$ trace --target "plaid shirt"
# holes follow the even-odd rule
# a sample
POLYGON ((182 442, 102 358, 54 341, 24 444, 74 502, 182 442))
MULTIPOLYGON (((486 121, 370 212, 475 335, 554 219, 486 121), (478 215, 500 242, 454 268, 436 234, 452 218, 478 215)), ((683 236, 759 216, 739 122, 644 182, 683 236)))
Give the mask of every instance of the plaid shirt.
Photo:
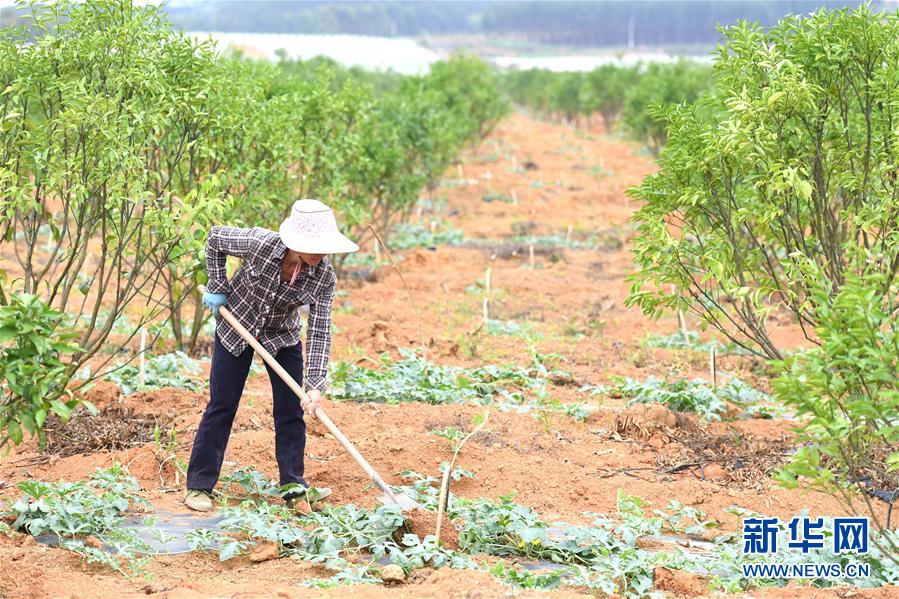
MULTIPOLYGON (((325 379, 331 344, 331 315, 336 279, 334 269, 326 256, 314 268, 305 265, 293 285, 280 280, 282 259, 286 249, 278 233, 259 227, 245 229, 225 226, 212 226, 206 244, 207 292, 228 295, 227 306, 237 320, 274 356, 279 349, 300 343, 302 325, 298 308, 302 305, 310 305, 307 325, 305 390, 315 389, 326 391, 325 379), (230 282, 226 277, 226 259, 229 255, 240 257, 244 261, 230 282)), ((236 357, 249 345, 232 326, 223 319, 217 319, 216 331, 223 345, 236 357)))

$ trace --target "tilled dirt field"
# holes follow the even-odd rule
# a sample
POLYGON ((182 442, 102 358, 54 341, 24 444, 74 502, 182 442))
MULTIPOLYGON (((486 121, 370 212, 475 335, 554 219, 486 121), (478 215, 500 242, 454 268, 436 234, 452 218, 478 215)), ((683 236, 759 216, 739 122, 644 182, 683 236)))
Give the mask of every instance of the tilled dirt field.
MULTIPOLYGON (((642 379, 677 372, 682 378, 708 377, 705 356, 641 346, 646 333, 675 333, 676 318, 653 322, 622 304, 629 290, 631 224, 626 221, 635 208, 623 192, 653 170, 653 162, 622 141, 514 114, 476 149, 469 152, 463 169, 445 175, 467 183, 437 190, 448 198, 436 216, 448 220, 470 240, 492 240, 481 247, 441 247, 408 251, 400 265, 409 290, 389 264, 381 267, 370 282, 339 281, 349 294, 336 302, 333 360, 375 360, 382 351, 398 357, 398 348, 419 348, 430 361, 452 365, 529 364, 530 357, 521 338, 474 333, 482 316, 482 299, 465 291, 490 269, 497 294, 490 307, 492 318, 527 322, 543 336, 536 342, 542 353, 558 353, 573 379, 556 381, 550 391, 564 402, 591 401, 595 410, 584 424, 556 414, 549 425, 527 414, 504 413, 492 407, 488 426, 464 448, 457 464, 477 475, 454 483, 452 491, 460 496, 496 498, 517 490, 515 501, 535 509, 546 521, 586 522, 582 512, 614 512, 619 488, 646 500, 651 508, 664 508, 671 498, 701 509, 732 532, 740 523, 723 509, 738 504, 788 520, 805 507, 814 515, 841 515, 843 510, 833 496, 780 489, 770 478, 771 470, 789 454, 792 422, 777 420, 740 420, 701 427, 694 416, 680 420, 672 434, 658 432, 645 414, 625 426, 623 399, 600 404, 579 388, 609 382, 610 374, 642 379), (526 249, 507 242, 521 230, 536 235, 583 236, 585 232, 601 232, 602 249, 562 249, 535 253, 533 269, 526 249), (739 433, 744 453, 722 441, 739 433), (515 197, 513 202, 482 200, 488 193, 515 197)), ((130 581, 97 567, 83 565, 78 555, 24 538, 0 541, 0 597, 114 597, 149 593, 166 597, 385 596, 424 597, 530 597, 546 593, 512 588, 484 572, 417 570, 401 588, 365 585, 319 590, 296 587, 296 581, 329 575, 323 568, 289 558, 252 564, 246 557, 220 562, 215 556, 194 554, 156 557, 153 561, 154 582, 130 581)), ((324 409, 390 483, 401 484, 400 470, 436 474, 438 465, 451 457, 447 441, 429 432, 449 426, 464 428, 485 408, 470 405, 354 404, 331 401, 324 409)), ((116 461, 126 464, 155 509, 184 511, 172 461, 150 441, 117 450, 43 456, 28 442, 0 460, 0 496, 7 501, 19 496, 14 484, 24 479, 73 480, 116 461)), ((119 397, 112 384, 99 384, 88 397, 98 406, 139 419, 154 417, 176 427, 176 454, 186 461, 208 394, 168 389, 119 397)), ((274 440, 269 383, 263 373, 250 378, 225 457, 225 470, 250 465, 275 478, 274 440)), ((314 485, 333 488, 332 502, 374 506, 377 498, 364 474, 319 423, 310 422, 305 477, 314 485)), ((895 588, 869 591, 789 587, 753 595, 801 597, 898 596, 895 588)), ((722 371, 768 390, 762 363, 751 358, 726 356, 721 361, 722 371)), ((708 595, 702 580, 657 575, 656 587, 676 595, 708 595)), ((784 322, 775 335, 786 346, 802 345, 797 329, 784 322)), ((581 596, 574 588, 551 591, 553 597, 581 596)))

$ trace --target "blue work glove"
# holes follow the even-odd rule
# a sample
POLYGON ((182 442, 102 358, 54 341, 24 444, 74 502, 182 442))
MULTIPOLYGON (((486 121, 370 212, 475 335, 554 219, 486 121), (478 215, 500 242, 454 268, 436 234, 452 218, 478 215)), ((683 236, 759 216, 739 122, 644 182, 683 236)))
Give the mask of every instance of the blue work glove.
POLYGON ((227 296, 224 294, 209 293, 208 291, 203 293, 202 301, 204 305, 212 311, 215 316, 219 308, 227 303, 227 296))

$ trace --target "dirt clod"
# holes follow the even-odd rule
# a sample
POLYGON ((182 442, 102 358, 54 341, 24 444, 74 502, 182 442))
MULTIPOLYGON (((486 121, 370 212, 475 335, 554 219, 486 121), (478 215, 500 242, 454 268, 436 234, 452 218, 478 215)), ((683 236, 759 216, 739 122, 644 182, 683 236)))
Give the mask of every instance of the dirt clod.
POLYGON ((699 576, 682 571, 669 569, 661 566, 656 566, 654 573, 655 589, 666 591, 676 597, 697 597, 707 595, 707 589, 705 581, 699 576))
POLYGON ((278 558, 279 554, 279 548, 277 543, 271 542, 263 543, 255 547, 250 556, 250 561, 256 563, 278 558))
POLYGON ((395 564, 390 564, 381 569, 381 577, 385 584, 400 584, 404 582, 406 577, 403 569, 399 566, 395 564))
MULTIPOLYGON (((424 539, 426 535, 435 535, 437 524, 437 516, 436 512, 420 509, 413 509, 407 515, 407 525, 413 533, 418 535, 420 539, 424 539)), ((452 522, 444 515, 441 524, 440 542, 446 547, 453 550, 458 550, 458 532, 452 522)))

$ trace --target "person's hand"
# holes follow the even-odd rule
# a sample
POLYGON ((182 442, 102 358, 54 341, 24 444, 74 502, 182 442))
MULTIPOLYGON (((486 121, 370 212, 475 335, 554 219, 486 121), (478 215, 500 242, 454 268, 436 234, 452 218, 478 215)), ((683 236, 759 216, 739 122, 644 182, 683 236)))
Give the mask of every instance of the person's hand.
POLYGON ((202 303, 213 312, 214 315, 217 314, 218 308, 226 304, 227 302, 227 296, 224 294, 211 293, 207 291, 203 293, 202 303))
POLYGON ((322 402, 322 396, 320 390, 313 389, 306 392, 306 394, 308 401, 301 399, 301 406, 305 414, 315 417, 315 410, 320 407, 322 402))

